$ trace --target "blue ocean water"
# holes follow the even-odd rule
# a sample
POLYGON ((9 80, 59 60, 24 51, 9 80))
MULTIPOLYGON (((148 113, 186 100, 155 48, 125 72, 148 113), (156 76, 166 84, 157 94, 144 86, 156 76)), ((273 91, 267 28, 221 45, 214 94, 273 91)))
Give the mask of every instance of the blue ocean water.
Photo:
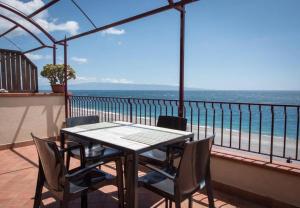
MULTIPOLYGON (((197 91, 185 91, 185 100, 217 101, 238 102, 260 103, 283 104, 296 105, 300 105, 300 91, 233 91, 211 90, 201 90, 197 91)), ((123 97, 142 98, 165 99, 178 99, 178 91, 148 91, 134 90, 136 91, 128 90, 104 90, 106 91, 98 90, 70 90, 75 95, 95 96, 114 97, 123 97)))
MULTIPOLYGON (((222 116, 222 109, 219 105, 214 106, 215 112, 215 123, 213 120, 213 108, 208 105, 206 110, 203 105, 199 106, 200 111, 194 103, 190 106, 186 104, 185 113, 189 123, 196 124, 199 122, 201 126, 207 125, 212 127, 214 122, 216 128, 220 128, 223 124, 223 128, 227 129, 231 126, 233 130, 240 130, 244 132, 259 133, 261 123, 261 133, 265 135, 271 135, 271 108, 268 106, 261 108, 261 122, 260 119, 260 112, 258 106, 251 106, 251 114, 250 116, 248 105, 241 105, 242 116, 241 123, 240 122, 239 105, 232 105, 232 123, 230 123, 230 111, 228 106, 224 105, 223 108, 223 119, 222 116), (205 119, 205 114, 207 114, 207 122, 205 119)), ((222 91, 201 90, 197 91, 185 91, 185 100, 216 102, 253 103, 261 103, 291 105, 300 105, 300 91, 222 91)), ((72 94, 78 96, 120 97, 129 98, 171 99, 176 100, 178 99, 178 91, 144 91, 138 90, 134 91, 112 90, 107 90, 103 91, 99 90, 72 90, 72 94)), ((284 114, 284 107, 274 107, 274 135, 280 137, 284 137, 284 135, 292 139, 298 139, 299 119, 299 108, 295 107, 286 107, 286 114, 284 114)), ((132 113, 139 112, 141 116, 149 116, 149 106, 146 110, 144 106, 140 107, 136 105, 137 110, 132 113)), ((168 108, 164 109, 166 114, 171 114, 171 107, 169 104, 168 108)), ((154 114, 154 108, 151 109, 152 117, 154 114)), ((127 113, 127 109, 125 109, 123 113, 127 113)), ((92 104, 89 108, 93 108, 92 104)))

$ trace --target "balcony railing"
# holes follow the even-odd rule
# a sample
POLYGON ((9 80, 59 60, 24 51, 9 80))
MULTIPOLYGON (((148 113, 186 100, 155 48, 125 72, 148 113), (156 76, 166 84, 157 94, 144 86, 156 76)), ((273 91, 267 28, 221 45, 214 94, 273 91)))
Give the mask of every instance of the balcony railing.
POLYGON ((10 92, 38 92, 38 75, 37 66, 27 57, 19 51, 10 50, 4 49, 0 49, 0 89, 4 89, 10 92))
MULTIPOLYGON (((299 160, 300 156, 299 149, 299 125, 300 105, 294 105, 263 104, 253 103, 221 102, 198 101, 186 100, 184 104, 184 115, 188 121, 188 130, 193 131, 197 139, 213 134, 217 135, 214 142, 215 145, 264 155, 269 157, 272 163, 273 157, 286 159, 288 163, 294 160, 299 160)), ((99 115, 101 121, 114 121, 119 120, 150 125, 155 125, 159 115, 177 115, 179 100, 153 99, 130 98, 108 97, 78 96, 69 96, 69 110, 70 108, 69 116, 74 117, 88 115, 99 115)))

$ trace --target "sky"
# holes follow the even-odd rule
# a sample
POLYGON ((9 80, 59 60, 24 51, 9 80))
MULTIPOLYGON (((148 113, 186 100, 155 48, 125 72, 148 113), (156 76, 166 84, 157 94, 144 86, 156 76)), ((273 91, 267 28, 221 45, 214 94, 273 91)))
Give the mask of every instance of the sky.
MULTIPOLYGON (((185 86, 194 88, 224 90, 300 90, 300 1, 296 0, 253 0, 249 1, 233 0, 202 0, 186 6, 185 69, 185 86)), ((77 71, 77 79, 72 83, 93 82, 179 85, 179 11, 172 10, 163 13, 117 27, 79 39, 68 42, 68 62, 77 71)), ((167 4, 167 0, 105 0, 101 1, 90 0, 88 5, 85 0, 76 0, 83 10, 87 12, 92 20, 99 26, 159 7, 167 4)), ((91 24, 84 18, 70 0, 64 0, 37 16, 33 19, 53 34, 57 40, 94 28, 91 24)), ((12 40, 24 51, 37 46, 37 42, 21 30, 17 30, 6 37, 12 40)), ((11 0, 0 0, 16 7, 23 12, 28 14, 49 1, 35 0, 29 1, 11 0)), ((40 71, 46 63, 52 63, 52 51, 48 49, 39 50, 28 55, 37 65, 40 71)), ((6 11, 0 9, 0 13, 9 15, 32 29, 43 41, 50 42, 31 25, 19 19, 6 11)), ((2 37, 0 40, 1 48, 18 49, 2 37)), ((10 27, 9 23, 1 19, 0 24, 0 32, 10 27)), ((57 62, 62 62, 63 51, 60 46, 57 51, 57 62)), ((47 79, 39 78, 40 85, 47 84, 47 79)))

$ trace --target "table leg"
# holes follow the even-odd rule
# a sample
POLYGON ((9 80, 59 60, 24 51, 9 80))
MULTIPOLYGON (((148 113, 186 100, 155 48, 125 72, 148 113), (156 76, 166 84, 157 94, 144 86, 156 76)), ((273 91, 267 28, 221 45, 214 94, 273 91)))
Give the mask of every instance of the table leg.
POLYGON ((137 195, 138 187, 137 183, 138 179, 138 164, 137 160, 138 155, 135 153, 130 153, 132 154, 127 154, 125 159, 126 159, 126 183, 125 181, 126 187, 126 207, 129 208, 134 208, 138 207, 138 200, 137 195))

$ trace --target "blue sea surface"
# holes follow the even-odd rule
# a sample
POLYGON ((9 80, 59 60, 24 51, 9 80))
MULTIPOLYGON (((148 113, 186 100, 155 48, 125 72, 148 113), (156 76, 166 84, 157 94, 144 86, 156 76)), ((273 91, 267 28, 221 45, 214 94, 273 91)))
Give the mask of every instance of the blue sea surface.
MULTIPOLYGON (((292 105, 300 105, 300 91, 233 91, 211 90, 201 90, 197 91, 185 91, 185 100, 215 101, 238 102, 261 103, 279 104, 292 105)), ((164 99, 178 99, 178 91, 143 91, 137 90, 133 91, 117 90, 104 90, 106 91, 98 90, 71 90, 73 95, 84 96, 93 96, 116 97, 122 97, 141 98, 164 99)))
MULTIPOLYGON (((296 106, 286 107, 286 114, 283 107, 274 107, 274 135, 280 137, 287 137, 293 139, 299 139, 299 113, 300 99, 300 91, 232 91, 210 90, 201 90, 197 91, 185 91, 185 100, 197 101, 218 102, 247 103, 265 104, 290 105, 296 106)), ((231 106, 232 120, 230 124, 230 112, 229 105, 220 106, 219 104, 204 106, 203 103, 199 105, 199 111, 195 103, 190 104, 185 103, 185 114, 190 124, 203 126, 207 124, 210 128, 214 125, 217 128, 231 129, 238 131, 239 130, 245 132, 258 133, 260 132, 265 135, 271 135, 272 114, 270 106, 261 106, 261 118, 258 105, 252 105, 249 111, 249 105, 241 105, 239 111, 239 106, 234 104, 231 106), (240 121, 240 110, 242 113, 241 123, 240 121), (215 113, 215 121, 213 118, 213 113, 215 113), (223 107, 223 118, 222 115, 222 109, 223 107), (205 113, 207 116, 207 121, 206 118, 205 113)), ((112 90, 70 90, 74 96, 87 96, 110 97, 135 98, 160 99, 165 99, 178 100, 178 91, 144 91, 138 90, 134 91, 112 90)), ((149 116, 149 107, 136 105, 137 110, 134 109, 133 116, 149 116), (135 115, 136 111, 138 115, 135 115)), ((168 108, 161 107, 163 112, 159 112, 171 115, 171 104, 166 103, 168 108)), ((154 116, 154 107, 151 110, 151 116, 154 116)), ((126 107, 123 113, 129 114, 126 107)), ((108 111, 114 111, 112 105, 108 111)), ((93 105, 87 107, 93 109, 93 105)))

